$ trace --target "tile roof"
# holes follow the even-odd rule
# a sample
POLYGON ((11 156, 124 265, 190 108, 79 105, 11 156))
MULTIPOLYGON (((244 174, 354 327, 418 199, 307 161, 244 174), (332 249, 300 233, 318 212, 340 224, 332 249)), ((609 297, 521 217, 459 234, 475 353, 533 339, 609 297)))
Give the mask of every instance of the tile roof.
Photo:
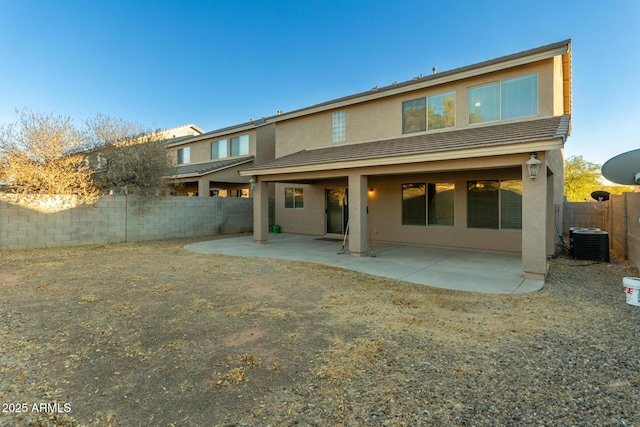
POLYGON ((204 176, 204 175, 222 170, 235 166, 254 161, 254 155, 244 157, 216 160, 209 162, 178 166, 174 178, 204 176))
POLYGON ((424 133, 412 136, 405 136, 398 138, 308 150, 304 150, 257 165, 250 166, 241 170, 251 171, 326 164, 361 160, 380 159, 386 159, 392 157, 456 151, 467 149, 495 147, 531 142, 555 140, 559 139, 566 140, 570 123, 570 115, 484 126, 470 127, 465 129, 424 133))

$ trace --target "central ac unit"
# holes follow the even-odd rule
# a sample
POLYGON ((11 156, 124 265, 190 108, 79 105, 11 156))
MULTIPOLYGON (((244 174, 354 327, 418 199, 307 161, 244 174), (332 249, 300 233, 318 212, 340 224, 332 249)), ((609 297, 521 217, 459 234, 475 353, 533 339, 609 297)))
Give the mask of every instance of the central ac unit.
POLYGON ((575 230, 573 233, 574 259, 578 260, 588 260, 610 262, 608 233, 603 231, 597 230, 584 229, 580 230, 575 230))

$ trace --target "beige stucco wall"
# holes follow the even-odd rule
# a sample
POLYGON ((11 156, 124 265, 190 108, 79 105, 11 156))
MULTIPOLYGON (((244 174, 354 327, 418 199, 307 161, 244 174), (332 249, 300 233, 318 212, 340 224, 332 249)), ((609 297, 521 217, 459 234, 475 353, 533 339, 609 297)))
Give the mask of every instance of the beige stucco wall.
MULTIPOLYGON (((275 124, 268 124, 254 129, 226 134, 218 134, 214 137, 209 137, 192 141, 188 141, 181 145, 168 148, 168 155, 173 161, 177 161, 177 148, 190 147, 190 160, 189 165, 211 162, 211 142, 226 139, 228 143, 232 137, 243 135, 249 135, 249 154, 254 155, 254 164, 259 164, 273 159, 275 155, 275 124)), ((229 190, 248 188, 250 177, 242 176, 238 173, 239 170, 245 168, 247 164, 240 165, 199 177, 182 178, 174 181, 183 184, 181 188, 174 189, 174 193, 183 196, 197 194, 201 196, 209 196, 208 188, 217 188, 229 190)))
POLYGON ((565 199, 564 194, 564 149, 551 150, 544 153, 545 162, 548 170, 548 178, 550 181, 548 208, 547 241, 547 252, 549 256, 554 253, 557 245, 560 241, 560 236, 564 227, 564 203, 565 199))
MULTIPOLYGON (((276 221, 285 232, 325 235, 326 219, 325 189, 330 188, 349 188, 349 214, 352 221, 350 250, 360 254, 367 242, 362 236, 370 233, 374 241, 418 244, 521 253, 525 279, 544 279, 547 268, 547 256, 555 251, 557 229, 562 229, 564 174, 562 149, 536 152, 541 163, 538 179, 530 179, 527 167, 528 149, 523 146, 521 154, 498 155, 497 150, 470 150, 461 154, 468 158, 339 170, 340 164, 331 165, 325 171, 271 174, 264 178, 276 183, 276 221), (495 230, 467 228, 467 180, 518 179, 523 181, 522 214, 523 230, 495 230), (402 226, 402 184, 414 182, 455 182, 455 223, 453 227, 415 226, 402 226), (284 190, 285 186, 304 187, 304 209, 284 209, 284 190), (372 196, 367 198, 366 188, 374 188, 372 196), (363 209, 369 207, 369 214, 363 214, 363 209), (352 215, 351 208, 357 209, 357 215, 352 215), (486 156, 487 151, 497 155, 486 156)), ((538 77, 538 111, 536 116, 513 120, 524 121, 570 113, 570 54, 459 80, 454 80, 464 74, 438 76, 425 82, 431 87, 421 86, 425 81, 417 81, 415 85, 400 86, 378 95, 373 90, 356 98, 338 100, 332 104, 316 106, 277 121, 275 135, 278 142, 275 153, 279 157, 305 150, 412 136, 420 133, 402 134, 402 102, 455 91, 456 97, 456 127, 421 133, 437 133, 460 129, 508 123, 499 121, 470 125, 468 121, 468 88, 535 73, 538 77), (344 110, 346 119, 346 141, 338 143, 332 142, 332 113, 344 110)), ((514 152, 506 149, 500 153, 514 152)))
POLYGON ((207 138, 190 142, 188 141, 181 145, 172 146, 168 148, 170 158, 177 160, 177 151, 179 148, 190 147, 190 164, 203 163, 211 161, 211 143, 225 138, 228 142, 233 137, 249 134, 249 154, 256 155, 256 129, 246 131, 231 133, 227 135, 212 137, 207 138))
MULTIPOLYGON (((292 119, 277 122, 276 135, 278 142, 275 155, 279 157, 305 149, 318 148, 337 145, 332 140, 332 112, 337 111, 346 111, 346 141, 338 144, 346 144, 402 137, 402 102, 451 91, 456 91, 456 127, 447 129, 427 132, 444 132, 454 129, 469 127, 467 109, 467 91, 470 87, 534 73, 538 73, 539 103, 538 116, 532 118, 546 117, 562 114, 559 109, 563 102, 562 83, 562 63, 558 65, 553 58, 535 63, 460 81, 414 91, 412 92, 292 119)), ((482 126, 485 124, 476 124, 470 126, 482 126)))
POLYGON ((254 164, 258 165, 271 160, 275 159, 275 147, 276 125, 273 123, 257 128, 256 131, 254 141, 252 146, 252 139, 250 136, 250 153, 255 156, 254 164))
POLYGON ((380 241, 475 249, 484 249, 519 253, 521 249, 521 232, 516 230, 467 229, 467 181, 497 179, 521 179, 520 168, 488 171, 469 171, 445 173, 418 174, 403 176, 379 176, 369 177, 368 185, 375 190, 369 198, 369 216, 372 238, 380 241), (453 227, 443 226, 424 226, 402 225, 402 184, 415 182, 437 183, 450 182, 455 183, 455 195, 454 206, 455 218, 453 227))
MULTIPOLYGON (((518 253, 522 252, 522 232, 517 230, 467 229, 467 198, 466 191, 467 181, 497 179, 523 179, 523 164, 529 156, 523 155, 509 155, 451 161, 444 161, 363 169, 358 171, 367 177, 367 188, 374 188, 373 195, 367 199, 370 210, 371 232, 373 240, 380 242, 394 242, 498 251, 518 253), (401 224, 402 194, 402 184, 416 182, 455 182, 455 223, 454 227, 434 226, 410 226, 401 224)), ((276 222, 284 232, 309 234, 321 236, 325 234, 326 214, 325 188, 347 188, 347 171, 334 171, 343 175, 332 179, 316 179, 318 174, 299 174, 291 179, 299 179, 298 183, 292 182, 276 184, 275 202, 276 222), (304 209, 284 209, 284 187, 304 187, 304 209)), ((541 215, 545 215, 547 210, 543 209, 541 215)), ((273 177, 282 180, 286 177, 273 177)))
MULTIPOLYGON (((564 86, 564 74, 565 70, 563 64, 563 58, 560 56, 558 56, 553 58, 553 87, 554 93, 563 94, 564 86)), ((565 106, 563 97, 560 96, 556 96, 553 101, 553 115, 560 115, 564 114, 564 110, 565 106)))

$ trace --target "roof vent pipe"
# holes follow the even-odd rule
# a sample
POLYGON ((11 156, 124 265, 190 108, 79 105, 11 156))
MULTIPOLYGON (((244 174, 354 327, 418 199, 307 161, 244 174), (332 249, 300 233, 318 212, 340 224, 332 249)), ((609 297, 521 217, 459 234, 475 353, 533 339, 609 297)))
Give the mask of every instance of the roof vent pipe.
POLYGON ((434 66, 432 69, 434 76, 437 72, 437 67, 434 66))

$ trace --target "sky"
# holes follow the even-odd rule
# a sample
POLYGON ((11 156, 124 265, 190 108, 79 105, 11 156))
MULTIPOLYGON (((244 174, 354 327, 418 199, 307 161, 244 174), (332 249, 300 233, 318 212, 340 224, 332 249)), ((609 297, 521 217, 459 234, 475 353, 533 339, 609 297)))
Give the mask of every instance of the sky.
POLYGON ((568 39, 572 39, 573 99, 572 132, 565 146, 565 156, 582 155, 586 160, 601 164, 615 155, 640 147, 638 127, 640 120, 640 0, 596 0, 482 1, 278 0, 174 1, 152 0, 0 0, 0 125, 16 122, 16 110, 24 109, 67 116, 79 122, 98 113, 138 123, 152 129, 165 129, 191 123, 210 131, 304 107, 410 79, 421 74, 428 75, 434 66, 441 72, 568 39))

